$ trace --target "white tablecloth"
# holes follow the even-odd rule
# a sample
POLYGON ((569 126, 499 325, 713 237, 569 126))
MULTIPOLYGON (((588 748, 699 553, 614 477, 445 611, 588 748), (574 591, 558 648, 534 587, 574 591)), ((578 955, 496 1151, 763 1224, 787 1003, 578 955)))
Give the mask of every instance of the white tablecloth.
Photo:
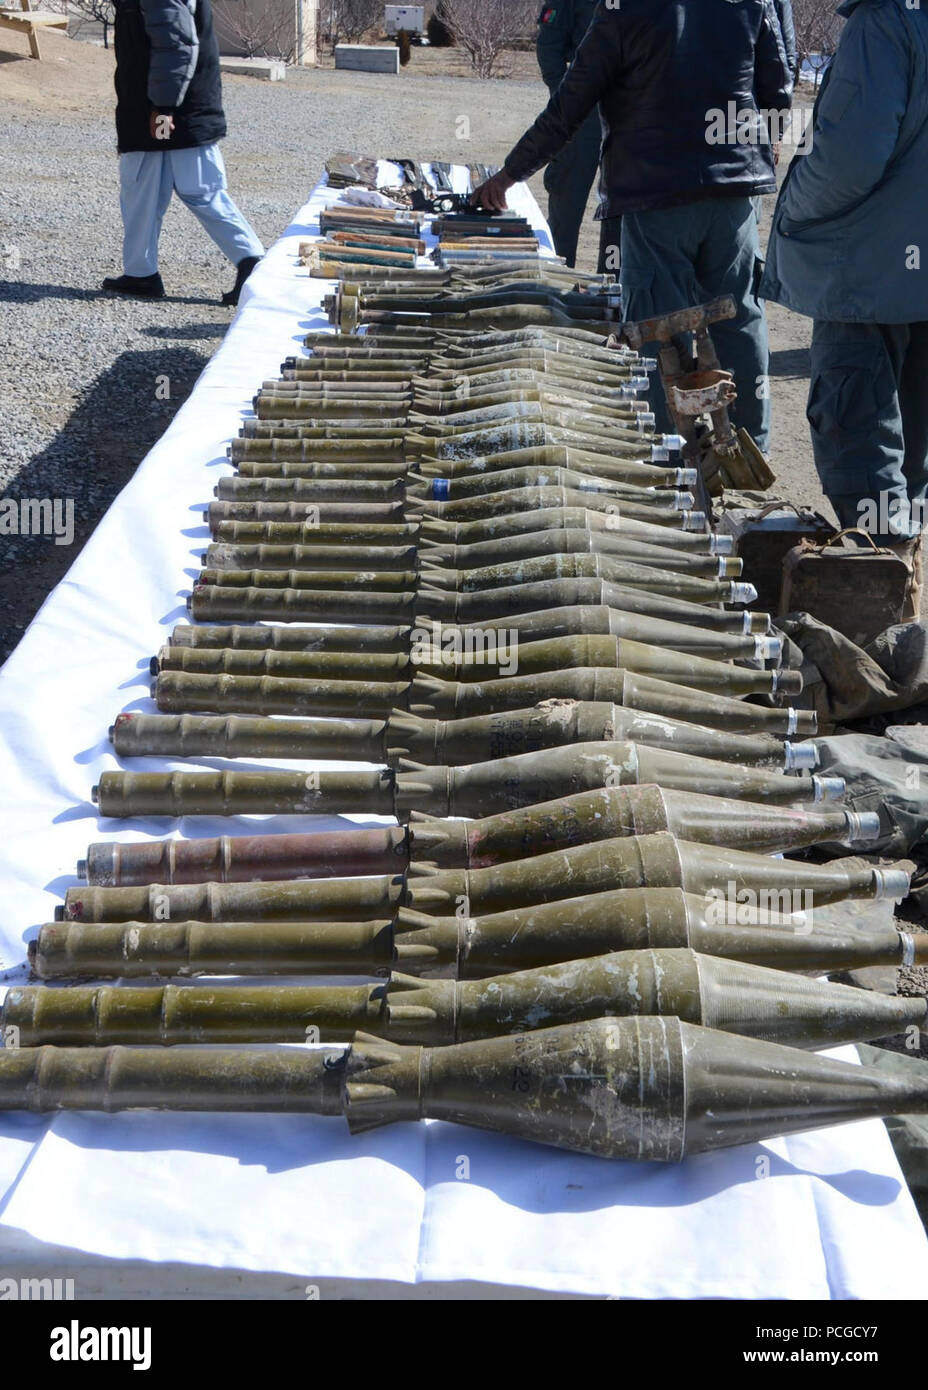
MULTIPOLYGON (((602 1162, 445 1124, 404 1124, 352 1138, 337 1119, 139 1114, 0 1115, 0 1240, 15 1227, 42 1241, 106 1257, 321 1277, 403 1280, 483 1280, 491 1284, 625 1297, 920 1298, 928 1280, 928 1246, 881 1121, 691 1159, 680 1167, 602 1162)), ((256 821, 101 823, 88 796, 101 771, 116 766, 105 732, 119 708, 150 710, 148 661, 184 614, 183 600, 207 537, 200 513, 226 463, 225 450, 262 379, 276 376, 283 357, 299 351, 304 333, 325 323, 318 304, 329 286, 297 268, 299 239, 316 234, 318 208, 334 198, 319 188, 246 284, 239 313, 197 387, 42 609, 0 675, 0 962, 8 981, 23 979, 24 944, 58 904, 90 840, 246 832, 256 821)), ((512 201, 547 236, 538 208, 522 187, 512 201)), ((296 819, 276 818, 267 829, 297 828, 296 819)), ((165 761, 140 760, 138 770, 165 768, 165 761)))

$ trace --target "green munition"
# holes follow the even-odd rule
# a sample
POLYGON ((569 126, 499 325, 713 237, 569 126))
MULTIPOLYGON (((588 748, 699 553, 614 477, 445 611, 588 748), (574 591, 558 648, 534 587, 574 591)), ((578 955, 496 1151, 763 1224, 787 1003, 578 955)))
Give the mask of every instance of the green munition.
POLYGON ((13 1028, 19 1048, 43 1045, 162 1044, 333 1041, 348 1040, 360 1029, 400 1042, 440 1046, 605 1017, 669 1015, 717 1029, 813 1049, 894 1034, 925 1022, 928 1004, 924 998, 893 997, 677 948, 612 953, 471 982, 430 981, 394 974, 384 984, 340 986, 219 986, 81 987, 15 986, 7 992, 0 1016, 0 1028, 6 1038, 13 1028))
MULTIPOLYGON (((618 481, 629 464, 628 478, 638 480, 644 486, 689 488, 697 484, 697 470, 676 466, 656 467, 676 446, 651 445, 649 435, 636 434, 634 443, 625 450, 601 439, 575 447, 545 447, 531 443, 503 442, 499 431, 491 430, 470 432, 446 441, 412 436, 407 448, 422 459, 422 471, 430 477, 448 480, 451 495, 477 473, 485 477, 517 470, 543 470, 550 475, 556 470, 582 478, 589 475, 618 481), (654 463, 645 464, 640 460, 649 454, 654 463), (475 446, 486 444, 487 452, 482 453, 475 446)), ((553 477, 549 481, 567 483, 567 476, 553 477)), ((516 433, 525 433, 517 426, 516 433)))
MULTIPOLYGON (((414 669, 408 652, 377 653, 326 651, 299 652, 295 651, 164 647, 151 662, 151 673, 174 670, 206 674, 271 676, 305 678, 318 677, 325 680, 358 680, 385 681, 411 679, 414 669)), ((507 651, 501 659, 508 662, 510 658, 507 651)))
POLYGON ((275 521, 298 521, 303 524, 318 524, 322 525, 354 523, 368 525, 387 525, 392 529, 410 525, 419 525, 415 517, 406 517, 406 503, 402 500, 379 502, 321 502, 317 503, 257 502, 211 502, 204 512, 204 517, 214 535, 219 523, 234 521, 262 522, 275 521))
POLYGON ((362 804, 373 814, 394 814, 395 792, 392 774, 385 770, 369 772, 195 772, 126 774, 105 771, 91 793, 103 816, 163 815, 308 814, 350 813, 362 804))
POLYGON ((457 547, 464 562, 475 546, 494 546, 495 551, 485 557, 492 561, 507 558, 507 546, 517 538, 521 545, 527 537, 539 540, 546 533, 577 532, 592 534, 597 539, 620 539, 652 544, 682 552, 705 555, 729 556, 732 552, 728 544, 733 538, 708 531, 703 513, 689 511, 683 513, 684 527, 670 528, 625 515, 621 504, 617 504, 614 512, 606 513, 586 508, 548 508, 529 513, 519 512, 506 516, 462 523, 446 522, 436 517, 423 516, 421 523, 421 537, 424 544, 457 547))
POLYGON ((426 717, 465 718, 482 711, 488 713, 523 708, 543 700, 572 699, 596 702, 604 701, 695 724, 736 732, 770 732, 785 736, 815 733, 816 727, 814 712, 783 708, 775 709, 749 704, 743 700, 625 670, 602 667, 577 667, 527 676, 460 682, 445 681, 429 675, 419 675, 411 685, 409 700, 411 710, 426 717))
POLYGON ((691 492, 633 489, 613 482, 604 487, 597 480, 577 475, 570 485, 532 482, 531 477, 547 479, 550 475, 542 471, 514 470, 510 473, 492 475, 484 491, 454 500, 441 500, 446 490, 440 480, 434 479, 425 496, 410 495, 404 502, 409 519, 433 519, 450 524, 467 523, 512 515, 514 511, 533 508, 580 507, 609 516, 620 504, 623 515, 644 520, 675 531, 683 528, 689 517, 703 518, 705 513, 693 511, 695 499, 691 492), (507 484, 499 489, 488 485, 499 483, 501 479, 507 484))
MULTIPOLYGON (((490 590, 521 584, 532 584, 548 580, 593 578, 705 603, 753 601, 757 596, 753 586, 739 584, 733 580, 703 578, 689 572, 655 568, 646 564, 605 555, 578 554, 561 555, 557 554, 513 561, 469 570, 450 570, 422 561, 420 567, 421 582, 437 589, 484 595, 490 590)), ((294 571, 287 571, 288 581, 283 583, 278 579, 274 586, 325 587, 321 582, 314 584, 293 579, 294 571)), ((227 574, 213 582, 230 583, 227 574)), ((261 579, 240 581, 261 584, 261 579)))
POLYGON ((440 646, 428 641, 412 645, 409 657, 397 653, 254 651, 163 647, 151 670, 181 670, 211 674, 277 676, 300 678, 392 680, 412 673, 440 673, 457 682, 490 678, 497 674, 541 677, 555 670, 599 667, 622 669, 669 680, 676 684, 733 696, 797 693, 801 687, 797 672, 756 670, 610 635, 577 636, 520 642, 516 628, 499 641, 484 641, 479 652, 468 653, 464 641, 440 646))
MULTIPOLYGON (((667 831, 686 841, 757 852, 780 852, 826 841, 855 844, 879 837, 879 816, 875 813, 858 813, 842 808, 816 810, 757 804, 645 784, 638 786, 610 786, 488 817, 467 821, 447 821, 414 813, 410 821, 408 854, 413 870, 420 863, 442 868, 476 868, 529 857, 555 849, 626 836, 647 836, 667 831)), ((312 837, 303 837, 303 863, 312 855, 312 837)), ((333 864, 332 846, 319 847, 327 865, 333 864)), ((353 836, 349 833, 345 855, 355 853, 353 836)), ((98 850, 103 864, 110 863, 110 851, 98 850)), ((198 854, 203 841, 197 841, 190 854, 198 854)), ((121 846, 126 855, 140 847, 121 846)), ((217 840, 214 861, 220 853, 217 840)), ((247 861, 247 841, 242 842, 247 861)))
POLYGON ((246 713, 384 718, 393 708, 402 707, 408 700, 411 688, 409 681, 380 682, 307 680, 272 677, 214 675, 169 671, 160 673, 151 691, 159 709, 166 712, 213 712, 220 711, 246 713))
POLYGON ((358 1034, 340 1059, 334 1048, 193 1048, 5 1049, 0 1056, 0 1109, 114 1111, 134 1108, 345 1115, 351 1132, 363 1132, 397 1120, 442 1119, 605 1158, 674 1162, 693 1154, 875 1116, 928 1111, 928 1084, 753 1038, 745 1038, 663 1017, 590 1020, 518 1035, 425 1049, 358 1034))
POLYGON ((690 654, 725 660, 738 658, 763 661, 780 661, 782 654, 781 640, 773 636, 759 636, 754 632, 727 632, 599 606, 580 605, 513 615, 509 620, 490 620, 475 630, 467 627, 447 627, 439 621, 423 620, 412 633, 413 650, 422 647, 479 656, 493 643, 501 640, 500 628, 517 634, 519 642, 527 643, 564 637, 608 635, 667 648, 678 654, 690 654))
POLYGON ((736 912, 745 893, 781 914, 851 898, 904 897, 908 890, 908 875, 900 869, 875 869, 859 860, 836 861, 827 865, 800 864, 758 854, 678 841, 668 833, 595 842, 475 870, 436 870, 424 865, 406 875, 304 881, 181 885, 149 885, 137 888, 86 887, 67 891, 63 920, 100 921, 149 920, 247 920, 270 919, 356 921, 392 916, 401 906, 436 915, 489 913, 623 888, 681 888, 686 892, 703 894, 723 913, 736 912))
POLYGON ((509 620, 493 620, 476 630, 466 627, 447 627, 428 618, 416 625, 351 628, 340 627, 256 626, 177 626, 170 637, 169 647, 219 650, 230 649, 257 651, 412 653, 421 648, 478 656, 514 632, 514 640, 531 642, 569 636, 610 635, 669 648, 678 653, 689 653, 721 659, 779 660, 783 651, 779 638, 748 633, 726 632, 598 606, 578 605, 515 615, 509 620), (503 627, 510 631, 491 638, 503 627))
POLYGON ((625 505, 617 504, 612 512, 604 512, 585 507, 550 506, 467 522, 444 521, 440 517, 423 514, 421 521, 421 536, 425 541, 439 544, 461 546, 493 542, 503 545, 512 536, 546 530, 575 529, 624 535, 681 550, 720 555, 732 554, 733 538, 709 531, 705 513, 690 511, 680 513, 676 527, 655 524, 626 513, 625 505))
MULTIPOLYGON (((252 523, 222 522, 216 540, 239 543, 257 541, 298 543, 306 547, 328 548, 334 546, 382 546, 389 547, 418 544, 422 527, 416 522, 394 523, 371 523, 360 521, 354 524, 304 520, 298 523, 252 523)), ((691 540, 700 540, 699 533, 687 533, 691 540)), ((663 527, 649 528, 649 534, 652 529, 663 535, 663 527)))
MULTIPOLYGON (((228 587, 257 588, 336 591, 357 591, 357 596, 363 600, 367 593, 380 591, 401 594, 415 590, 420 580, 417 569, 397 570, 350 569, 334 570, 259 570, 245 571, 203 568, 199 577, 199 584, 228 587)), ((350 553, 343 553, 342 563, 350 563, 350 553)), ((601 557, 581 557, 584 561, 601 557)), ((708 581, 694 580, 690 583, 702 583, 708 581)))
POLYGON ((513 517, 512 507, 530 506, 529 499, 535 498, 540 506, 566 514, 582 509, 604 519, 615 515, 614 508, 621 507, 623 521, 639 520, 675 534, 696 535, 705 530, 705 513, 688 509, 693 504, 692 494, 670 493, 663 502, 658 500, 663 494, 638 491, 637 503, 624 496, 619 499, 559 488, 517 488, 513 492, 491 493, 451 504, 408 498, 382 502, 315 502, 309 497, 302 500, 227 500, 211 502, 203 514, 214 537, 220 538, 220 527, 230 525, 261 526, 270 524, 307 525, 345 524, 353 517, 359 524, 416 525, 423 527, 430 522, 440 527, 481 524, 480 518, 513 517), (559 505, 569 495, 580 499, 579 506, 568 509, 559 505), (452 518, 460 511, 477 519, 456 521, 452 518))
POLYGON ((403 759, 458 765, 476 758, 487 759, 600 739, 630 739, 642 744, 756 766, 790 769, 815 767, 817 754, 812 744, 785 744, 768 734, 744 735, 730 734, 609 705, 567 701, 550 701, 532 708, 449 722, 428 720, 397 711, 386 720, 313 720, 184 715, 162 716, 120 714, 109 733, 118 756, 167 756, 282 757, 290 759, 350 759, 398 766, 403 759))
POLYGON ((824 972, 878 965, 910 965, 928 958, 928 937, 908 934, 892 924, 870 928, 829 925, 805 912, 784 916, 764 906, 737 905, 730 913, 678 889, 623 889, 476 917, 436 917, 402 908, 390 919, 365 922, 334 922, 283 920, 235 921, 57 922, 43 925, 29 949, 31 965, 39 977, 51 979, 213 975, 264 976, 386 975, 393 966, 420 976, 474 979, 633 949, 690 947, 704 954, 789 971, 824 972))
MULTIPOLYGON (((405 467, 395 470, 395 478, 338 476, 323 470, 318 477, 280 474, 254 477, 227 475, 219 478, 214 492, 219 500, 236 501, 381 502, 406 498, 408 504, 419 503, 431 514, 453 520, 469 520, 496 513, 501 515, 529 504, 529 495, 541 489, 593 509, 600 503, 608 505, 638 503, 637 515, 650 518, 652 508, 669 514, 693 508, 693 494, 656 487, 654 478, 646 485, 640 477, 634 483, 607 476, 585 474, 575 470, 525 466, 487 474, 482 473, 450 479, 411 472, 405 467), (429 508, 428 503, 446 504, 429 508)), ((294 469, 305 465, 294 463, 294 469)))
POLYGON ((814 712, 789 709, 771 709, 627 671, 604 668, 577 668, 528 676, 459 683, 442 681, 428 675, 413 680, 383 681, 338 680, 162 671, 151 689, 159 709, 165 712, 240 713, 333 716, 385 717, 394 709, 406 709, 425 717, 465 718, 480 710, 495 712, 521 709, 552 699, 611 703, 730 732, 769 732, 785 736, 815 733, 814 712))
MULTIPOLYGON (((298 546, 231 546, 221 542, 209 546, 201 558, 201 565, 214 570, 237 569, 303 568, 343 570, 349 564, 357 565, 359 571, 364 569, 415 571, 420 553, 416 544, 397 546, 302 545, 298 546)), ((703 568, 692 572, 708 573, 704 557, 690 557, 691 565, 698 559, 703 568)))
MULTIPOLYGON (((477 622, 478 609, 481 625, 494 625, 520 615, 577 606, 594 606, 731 633, 765 633, 769 624, 768 615, 736 612, 595 580, 568 580, 549 583, 518 585, 486 595, 444 595, 447 611, 441 620, 466 627, 477 622)), ((388 623, 432 622, 428 614, 418 614, 416 595, 369 594, 364 596, 301 594, 289 590, 237 592, 204 585, 195 587, 187 606, 199 617, 221 616, 216 610, 228 606, 237 609, 253 605, 262 610, 260 616, 269 617, 274 609, 289 621, 326 622, 335 617, 344 623, 349 605, 355 622, 388 623), (356 615, 372 607, 377 615, 366 619, 356 615)))
MULTIPOLYGON (((476 473, 485 480, 519 471, 540 481, 570 483, 570 476, 595 478, 645 488, 692 488, 698 479, 694 470, 660 462, 669 457, 669 449, 648 443, 648 437, 634 430, 628 443, 613 442, 611 425, 601 436, 580 434, 574 436, 582 445, 561 468, 534 462, 535 449, 521 447, 524 431, 505 424, 495 429, 464 432, 445 437, 406 433, 406 453, 399 457, 394 434, 363 438, 338 430, 339 438, 315 438, 280 441, 277 448, 268 451, 271 457, 236 460, 241 476, 312 478, 335 476, 376 479, 402 476, 415 465, 425 480, 449 480, 450 496, 464 496, 489 489, 468 485, 476 473), (355 460, 352 449, 362 456, 355 460)), ((301 401, 290 395, 258 401, 258 407, 297 415, 301 401)))
POLYGON ((217 499, 230 502, 251 501, 280 501, 295 502, 304 500, 315 505, 330 503, 384 503, 404 501, 406 496, 406 484, 401 475, 392 480, 336 477, 311 479, 255 479, 224 476, 219 479, 214 490, 217 499))
POLYGON ((105 842, 90 845, 86 859, 78 863, 76 876, 92 884, 109 886, 218 881, 224 882, 327 877, 403 872, 411 865, 430 863, 442 868, 475 868, 603 839, 670 831, 685 840, 764 852, 793 850, 826 841, 857 845, 879 837, 879 815, 841 808, 795 809, 667 790, 647 785, 605 788, 486 818, 464 822, 434 819, 415 812, 408 827, 349 828, 343 831, 154 841, 132 844, 105 842))
MULTIPOLYGON (((508 556, 507 563, 521 556, 532 559, 545 555, 593 553, 609 555, 660 570, 678 571, 707 578, 738 578, 744 564, 739 558, 682 552, 608 532, 596 533, 576 531, 544 531, 514 538, 508 543, 489 542, 483 555, 476 555, 483 547, 434 546, 421 552, 422 563, 436 568, 459 565, 466 569, 484 564, 486 555, 508 556)), ((203 566, 215 569, 300 569, 343 568, 348 560, 360 568, 399 569, 414 567, 420 551, 416 544, 381 546, 234 544, 219 542, 210 545, 202 557, 203 566)))
POLYGON ((324 622, 330 619, 366 624, 401 623, 416 615, 418 593, 375 592, 353 593, 336 589, 328 591, 285 588, 257 588, 247 589, 199 583, 195 585, 188 601, 188 609, 196 620, 269 619, 275 621, 324 622))
POLYGON ((423 545, 421 557, 431 565, 459 570, 510 562, 519 558, 536 558, 544 555, 591 553, 612 555, 661 569, 677 569, 711 578, 737 578, 742 574, 743 562, 737 557, 715 555, 674 548, 671 539, 678 533, 667 533, 664 542, 659 543, 608 530, 552 529, 515 535, 498 541, 489 541, 466 546, 433 544, 423 545))
POLYGON ((303 627, 233 626, 197 626, 181 625, 174 628, 170 638, 170 647, 257 650, 289 650, 307 652, 335 651, 340 652, 366 651, 372 653, 403 653, 408 651, 414 628, 409 624, 402 626, 336 626, 303 627))
POLYGON ((370 814, 393 814, 403 821, 416 809, 438 815, 479 817, 602 787, 650 782, 669 787, 785 804, 817 800, 845 789, 842 779, 789 776, 627 742, 607 741, 575 744, 455 767, 431 767, 403 760, 400 771, 344 772, 200 772, 140 773, 104 772, 91 794, 105 817, 156 815, 338 814, 365 808, 370 814))
POLYGON ((730 556, 733 538, 706 531, 704 514, 690 511, 679 514, 685 520, 696 519, 701 525, 671 528, 620 514, 618 503, 615 514, 577 508, 550 508, 538 513, 517 513, 484 522, 454 523, 424 516, 416 523, 325 523, 302 518, 235 521, 217 516, 211 528, 215 540, 239 545, 250 543, 328 545, 343 540, 349 544, 399 544, 420 540, 424 546, 456 546, 466 551, 477 544, 497 546, 493 559, 505 559, 509 542, 518 537, 521 544, 526 534, 567 531, 591 532, 598 539, 617 538, 645 542, 689 554, 730 556))
POLYGON ((523 609, 521 591, 549 581, 577 579, 603 579, 623 594, 629 588, 703 604, 752 602, 757 596, 753 586, 728 580, 710 580, 677 572, 659 570, 605 556, 549 556, 470 572, 422 568, 418 571, 255 570, 247 571, 203 569, 200 573, 195 592, 208 588, 245 590, 238 600, 244 608, 251 603, 254 591, 273 590, 278 597, 283 591, 304 595, 302 602, 312 610, 331 600, 315 596, 341 593, 344 616, 362 610, 377 593, 393 595, 391 600, 383 600, 389 612, 405 612, 416 594, 418 611, 425 616, 466 623, 523 609), (510 608, 511 596, 518 606, 510 608))

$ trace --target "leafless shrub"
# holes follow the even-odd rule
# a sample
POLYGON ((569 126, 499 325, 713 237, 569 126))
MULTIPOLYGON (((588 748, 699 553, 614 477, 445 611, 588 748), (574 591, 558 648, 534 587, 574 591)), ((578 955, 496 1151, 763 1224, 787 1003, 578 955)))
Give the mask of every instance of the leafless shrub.
POLYGON ((503 75, 502 62, 504 53, 532 31, 537 10, 536 0, 444 0, 444 20, 459 46, 467 53, 472 67, 477 76, 484 78, 503 75))
POLYGON ((70 3, 63 6, 52 4, 42 4, 41 8, 61 9, 76 21, 72 32, 77 35, 85 23, 101 24, 104 48, 109 48, 109 32, 115 20, 115 8, 113 0, 70 0, 70 3))
POLYGON ((833 0, 793 0, 793 14, 796 34, 797 66, 794 76, 798 82, 804 70, 811 71, 813 81, 817 83, 830 58, 835 52, 843 23, 842 19, 835 11, 833 0))
POLYGON ((384 16, 384 4, 379 0, 319 0, 318 11, 318 28, 320 43, 328 43, 333 51, 337 44, 345 41, 356 42, 364 37, 371 29, 382 28, 384 16))
POLYGON ((214 0, 213 9, 218 34, 248 58, 261 56, 291 62, 295 59, 296 39, 293 5, 285 0, 214 0))

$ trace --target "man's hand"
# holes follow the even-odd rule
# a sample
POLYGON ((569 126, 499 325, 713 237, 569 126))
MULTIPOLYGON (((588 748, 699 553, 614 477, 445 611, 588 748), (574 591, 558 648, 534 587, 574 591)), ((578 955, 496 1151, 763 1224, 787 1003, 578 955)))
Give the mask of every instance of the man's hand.
POLYGON ((778 166, 781 155, 781 141, 775 141, 772 146, 773 160, 775 167, 778 166))
POLYGON ((505 211, 508 207, 506 193, 517 182, 506 173, 504 168, 476 189, 471 196, 471 205, 493 212, 505 211))
POLYGON ((174 132, 175 125, 173 116, 153 110, 150 116, 150 134, 154 140, 167 141, 174 132))

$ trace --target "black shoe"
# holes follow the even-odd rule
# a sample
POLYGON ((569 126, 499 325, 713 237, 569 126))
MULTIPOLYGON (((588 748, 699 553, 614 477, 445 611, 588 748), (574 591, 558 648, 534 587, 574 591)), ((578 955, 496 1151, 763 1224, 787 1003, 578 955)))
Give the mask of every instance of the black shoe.
POLYGON ((126 275, 105 278, 101 285, 104 292, 143 299, 160 299, 165 297, 164 285, 159 273, 143 277, 137 277, 126 275))
POLYGON ((224 306, 233 307, 238 305, 240 293, 244 284, 260 260, 260 257, 246 257, 237 264, 237 271, 236 280, 232 290, 222 295, 220 303, 224 306))

